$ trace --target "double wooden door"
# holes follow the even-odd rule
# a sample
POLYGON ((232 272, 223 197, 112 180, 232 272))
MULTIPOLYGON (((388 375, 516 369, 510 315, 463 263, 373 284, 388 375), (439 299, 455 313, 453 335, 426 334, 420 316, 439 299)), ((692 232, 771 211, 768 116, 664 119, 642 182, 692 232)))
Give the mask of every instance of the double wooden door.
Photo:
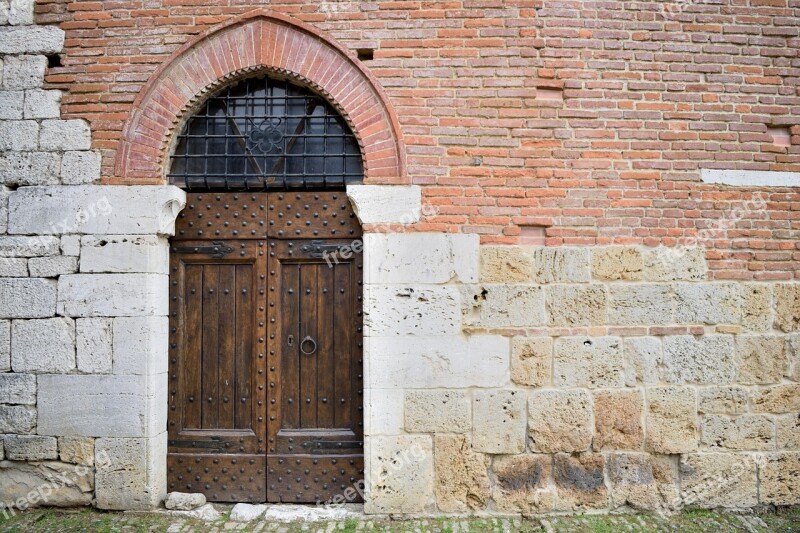
POLYGON ((168 452, 168 490, 204 493, 211 502, 323 502, 347 493, 349 501, 358 501, 363 474, 362 332, 362 256, 360 250, 361 229, 344 192, 262 193, 188 193, 186 209, 179 215, 170 254, 170 330, 168 452))

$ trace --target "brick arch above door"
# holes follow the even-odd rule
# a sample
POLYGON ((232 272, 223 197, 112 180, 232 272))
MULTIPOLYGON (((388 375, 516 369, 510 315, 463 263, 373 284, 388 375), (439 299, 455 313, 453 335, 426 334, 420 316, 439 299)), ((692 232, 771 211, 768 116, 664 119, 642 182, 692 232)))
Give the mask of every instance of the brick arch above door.
POLYGON ((363 156, 365 184, 409 184, 406 173, 405 152, 398 120, 386 95, 375 78, 348 50, 308 24, 267 10, 258 10, 235 18, 198 36, 181 47, 153 74, 133 104, 134 111, 125 126, 117 151, 113 181, 126 184, 163 183, 173 137, 187 115, 213 91, 233 80, 260 72, 282 75, 308 86, 329 100, 341 113, 357 137, 363 156))

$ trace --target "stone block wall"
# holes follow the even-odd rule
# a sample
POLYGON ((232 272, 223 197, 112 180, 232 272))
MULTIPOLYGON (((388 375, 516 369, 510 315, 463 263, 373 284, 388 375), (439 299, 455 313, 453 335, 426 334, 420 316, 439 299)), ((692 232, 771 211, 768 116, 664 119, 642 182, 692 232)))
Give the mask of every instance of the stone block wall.
POLYGON ((368 512, 509 513, 528 514, 628 508, 665 511, 689 506, 743 508, 767 504, 800 504, 800 282, 709 282, 704 250, 647 248, 633 246, 573 247, 479 246, 477 236, 422 234, 367 235, 367 374, 368 512), (373 257, 368 251, 390 250, 373 257))

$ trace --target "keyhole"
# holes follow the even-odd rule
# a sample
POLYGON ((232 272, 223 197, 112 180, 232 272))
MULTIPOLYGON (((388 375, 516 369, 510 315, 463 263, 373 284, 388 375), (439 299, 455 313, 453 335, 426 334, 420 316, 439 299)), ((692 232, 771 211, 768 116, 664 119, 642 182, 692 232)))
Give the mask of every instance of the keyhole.
POLYGON ((287 340, 288 342, 288 346, 293 346, 294 339, 293 335, 289 335, 287 340))

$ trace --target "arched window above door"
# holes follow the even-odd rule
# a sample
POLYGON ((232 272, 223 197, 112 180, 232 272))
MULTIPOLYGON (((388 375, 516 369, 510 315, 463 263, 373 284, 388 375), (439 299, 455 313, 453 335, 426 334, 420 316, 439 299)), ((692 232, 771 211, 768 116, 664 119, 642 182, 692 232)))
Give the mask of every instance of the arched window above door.
POLYGON ((265 76, 248 78, 225 88, 208 98, 186 122, 178 136, 168 175, 170 183, 191 190, 343 190, 347 184, 363 182, 363 168, 361 152, 357 140, 341 115, 321 96, 286 79, 265 76))

